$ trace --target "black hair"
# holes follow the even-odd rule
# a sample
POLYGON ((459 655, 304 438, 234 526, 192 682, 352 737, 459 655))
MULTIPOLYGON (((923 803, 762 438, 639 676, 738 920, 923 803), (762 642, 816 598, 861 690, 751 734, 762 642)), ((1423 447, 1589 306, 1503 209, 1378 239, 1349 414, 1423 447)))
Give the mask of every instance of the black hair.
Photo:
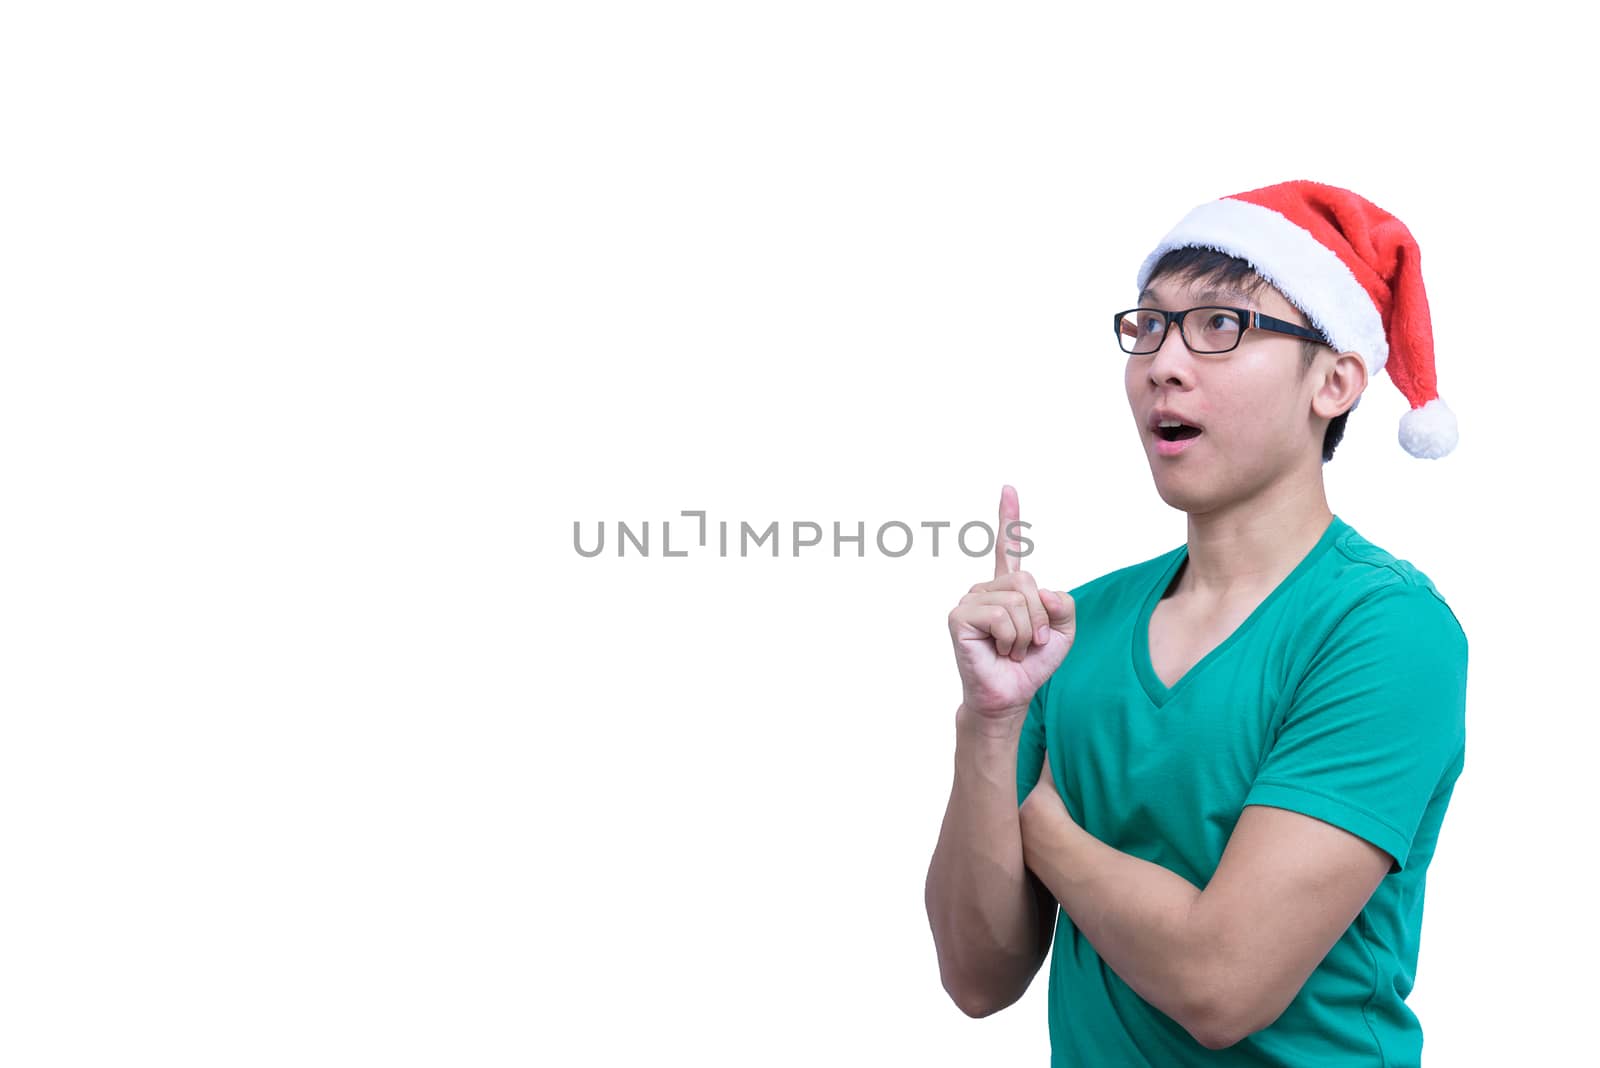
MULTIPOLYGON (((1220 287, 1234 288, 1251 295, 1269 284, 1243 259, 1208 248, 1186 247, 1171 250, 1164 254, 1153 268, 1146 284, 1164 276, 1172 276, 1191 283, 1203 282, 1220 287)), ((1343 437, 1350 410, 1346 411, 1329 421, 1323 440, 1322 457, 1324 463, 1330 460, 1343 437)), ((1308 372, 1316 357, 1319 346, 1313 341, 1301 341, 1302 377, 1308 372)))

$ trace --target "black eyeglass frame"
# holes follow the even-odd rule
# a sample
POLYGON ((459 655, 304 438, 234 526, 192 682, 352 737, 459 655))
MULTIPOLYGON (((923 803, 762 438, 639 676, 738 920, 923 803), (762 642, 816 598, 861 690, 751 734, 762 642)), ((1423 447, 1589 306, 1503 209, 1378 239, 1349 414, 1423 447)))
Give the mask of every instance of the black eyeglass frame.
POLYGON ((1296 337, 1333 347, 1321 333, 1250 309, 1212 305, 1207 305, 1176 311, 1145 307, 1136 307, 1115 313, 1113 323, 1119 346, 1126 355, 1152 355, 1159 350, 1173 324, 1177 323, 1182 341, 1196 354, 1213 355, 1234 351, 1242 340, 1246 330, 1259 329, 1296 337), (1193 348, 1183 330, 1183 321, 1191 312, 1213 310, 1228 311, 1236 314, 1244 325, 1232 346, 1218 350, 1205 350, 1193 348), (1134 312, 1148 312, 1164 316, 1163 334, 1156 347, 1148 352, 1132 352, 1125 347, 1121 327, 1123 319, 1134 312))

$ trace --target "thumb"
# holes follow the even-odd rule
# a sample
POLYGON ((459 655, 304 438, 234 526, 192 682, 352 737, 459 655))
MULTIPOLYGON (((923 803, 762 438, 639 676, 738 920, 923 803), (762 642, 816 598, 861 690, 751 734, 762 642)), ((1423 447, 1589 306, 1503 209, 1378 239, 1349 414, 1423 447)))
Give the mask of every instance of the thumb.
POLYGON ((1041 588, 1040 593, 1041 602, 1049 617, 1051 628, 1064 634, 1071 633, 1075 627, 1075 603, 1069 594, 1041 588))

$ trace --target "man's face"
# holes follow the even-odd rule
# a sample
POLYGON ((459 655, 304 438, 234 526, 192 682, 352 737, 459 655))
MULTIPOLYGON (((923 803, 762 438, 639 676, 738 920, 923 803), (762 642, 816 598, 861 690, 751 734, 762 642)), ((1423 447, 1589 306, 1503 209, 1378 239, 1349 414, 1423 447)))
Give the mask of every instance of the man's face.
MULTIPOLYGON (((1132 414, 1160 495, 1171 506, 1190 513, 1208 513, 1255 496, 1282 480, 1320 469, 1322 424, 1313 422, 1311 404, 1318 374, 1302 375, 1301 343, 1297 338, 1255 329, 1245 331, 1237 348, 1221 355, 1196 355, 1188 349, 1174 323, 1155 353, 1127 356, 1125 383, 1132 414), (1178 448, 1167 444, 1150 422, 1157 407, 1174 410, 1181 421, 1203 428, 1201 434, 1178 448)), ((1166 275, 1151 282, 1138 305, 1174 311, 1207 304, 1256 310, 1301 325, 1309 325, 1305 317, 1272 286, 1263 286, 1250 296, 1203 280, 1189 281, 1166 275)))

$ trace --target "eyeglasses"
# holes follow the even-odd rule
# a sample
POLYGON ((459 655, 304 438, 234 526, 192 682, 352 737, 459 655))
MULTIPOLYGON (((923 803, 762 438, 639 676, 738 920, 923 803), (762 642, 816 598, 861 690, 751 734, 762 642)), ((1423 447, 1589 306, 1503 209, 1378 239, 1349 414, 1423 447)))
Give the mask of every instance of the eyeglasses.
POLYGON ((1284 334, 1327 345, 1328 341, 1318 332, 1248 309, 1211 306, 1203 306, 1177 311, 1148 308, 1137 308, 1115 313, 1114 327, 1123 351, 1130 354, 1150 354, 1156 352, 1164 341, 1170 323, 1177 322, 1183 342, 1195 354, 1219 354, 1233 350, 1238 346, 1245 330, 1258 329, 1284 334))

